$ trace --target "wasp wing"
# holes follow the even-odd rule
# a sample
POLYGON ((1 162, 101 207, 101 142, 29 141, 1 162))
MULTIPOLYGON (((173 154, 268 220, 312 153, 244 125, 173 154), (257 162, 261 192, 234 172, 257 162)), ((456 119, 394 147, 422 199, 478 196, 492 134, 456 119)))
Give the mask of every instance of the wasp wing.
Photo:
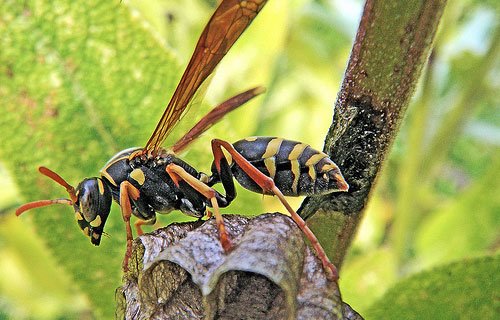
POLYGON ((230 98, 225 101, 214 108, 200 120, 182 137, 177 141, 171 149, 175 154, 183 150, 192 142, 196 139, 213 125, 219 121, 228 113, 239 107, 266 90, 262 87, 255 87, 230 98))
POLYGON ((209 76, 220 61, 226 54, 239 37, 252 21, 265 4, 267 0, 223 0, 212 16, 199 39, 193 54, 184 73, 155 130, 144 148, 144 152, 149 152, 157 154, 162 144, 167 136, 183 115, 191 99, 205 79, 209 76))

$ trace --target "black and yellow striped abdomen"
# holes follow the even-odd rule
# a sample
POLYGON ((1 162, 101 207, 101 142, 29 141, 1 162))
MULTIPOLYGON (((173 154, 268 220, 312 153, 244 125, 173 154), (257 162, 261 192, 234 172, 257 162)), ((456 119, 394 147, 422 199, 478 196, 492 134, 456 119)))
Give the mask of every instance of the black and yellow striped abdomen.
MULTIPOLYGON (((338 167, 325 153, 318 151, 303 143, 274 137, 251 137, 236 142, 232 145, 237 151, 263 173, 273 179, 276 185, 284 195, 291 196, 318 195, 336 191, 345 190, 346 185, 338 186, 338 181, 345 181, 337 178, 342 176, 338 167)), ((231 169, 235 177, 242 186, 254 192, 262 193, 260 187, 241 170, 234 162, 231 169)))

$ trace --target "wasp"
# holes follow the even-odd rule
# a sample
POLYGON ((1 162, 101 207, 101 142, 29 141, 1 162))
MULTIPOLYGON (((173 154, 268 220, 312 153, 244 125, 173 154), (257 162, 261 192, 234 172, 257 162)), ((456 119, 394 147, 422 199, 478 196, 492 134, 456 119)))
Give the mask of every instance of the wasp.
POLYGON ((164 149, 162 145, 171 131, 183 116, 191 100, 201 85, 264 6, 266 0, 222 0, 201 34, 191 58, 156 128, 144 147, 126 149, 113 156, 100 171, 100 177, 85 178, 75 189, 59 175, 46 167, 39 167, 39 172, 64 187, 69 195, 69 199, 41 200, 24 204, 16 210, 17 215, 31 209, 56 204, 65 204, 73 207, 79 227, 95 246, 99 245, 113 200, 119 204, 126 228, 127 242, 124 263, 124 271, 128 266, 128 260, 131 255, 133 235, 130 219, 132 215, 138 218, 134 226, 138 235, 143 234, 142 225, 156 223, 156 213, 168 213, 176 209, 190 216, 201 218, 213 214, 208 208, 212 208, 218 229, 221 246, 226 253, 231 250, 232 244, 227 232, 219 208, 228 206, 236 197, 234 178, 245 188, 254 192, 277 196, 313 246, 329 278, 337 279, 336 268, 329 260, 319 242, 304 221, 286 201, 285 196, 300 196, 317 195, 348 190, 348 186, 338 167, 325 153, 318 151, 303 143, 274 137, 254 137, 243 139, 232 144, 215 138, 211 143, 214 158, 210 175, 198 171, 176 155, 226 114, 264 91, 261 87, 253 88, 228 99, 208 113, 187 133, 169 149, 164 149), (212 187, 218 183, 222 184, 225 194, 219 192, 212 187))

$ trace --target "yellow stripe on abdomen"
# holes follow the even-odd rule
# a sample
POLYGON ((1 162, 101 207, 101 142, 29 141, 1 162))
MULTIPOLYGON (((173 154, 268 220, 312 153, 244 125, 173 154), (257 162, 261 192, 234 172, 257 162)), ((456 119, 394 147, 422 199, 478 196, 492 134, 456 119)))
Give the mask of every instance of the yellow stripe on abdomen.
POLYGON ((268 142, 265 153, 262 155, 262 159, 273 157, 279 152, 281 144, 282 144, 283 140, 282 138, 274 138, 268 142))

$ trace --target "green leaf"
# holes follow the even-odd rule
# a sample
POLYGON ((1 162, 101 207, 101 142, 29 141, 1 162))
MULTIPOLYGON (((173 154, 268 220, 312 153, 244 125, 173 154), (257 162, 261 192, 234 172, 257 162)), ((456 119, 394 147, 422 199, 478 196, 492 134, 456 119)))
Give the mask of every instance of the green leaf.
MULTIPOLYGON (((144 144, 161 114, 178 76, 178 68, 173 58, 145 28, 141 17, 131 15, 127 7, 118 1, 25 1, 3 1, 0 5, 0 99, 0 135, 2 143, 0 157, 14 177, 26 201, 67 196, 62 188, 36 172, 38 165, 45 165, 59 173, 72 184, 76 185, 83 177, 98 175, 99 170, 113 154, 123 148, 144 144)), ((55 259, 67 269, 95 307, 96 315, 111 318, 114 304, 114 288, 118 286, 124 249, 124 226, 119 212, 115 206, 105 230, 111 236, 102 240, 101 248, 95 248, 80 234, 72 217, 73 209, 66 207, 54 206, 29 212, 19 219, 34 219, 37 231, 53 251, 55 259)))
POLYGON ((380 249, 368 252, 368 254, 357 256, 348 260, 341 270, 340 284, 343 300, 353 306, 360 314, 364 315, 366 310, 371 306, 371 302, 377 299, 383 295, 387 287, 396 282, 396 269, 397 265, 394 251, 387 248, 380 248, 380 249))
POLYGON ((400 282, 386 293, 365 315, 367 319, 494 319, 498 318, 500 307, 498 298, 500 294, 500 255, 492 257, 484 257, 450 264, 431 271, 423 272, 400 282))
POLYGON ((500 200, 498 196, 498 182, 500 178, 500 152, 497 151, 495 156, 482 177, 462 192, 459 199, 442 206, 430 214, 428 218, 424 221, 416 234, 415 245, 419 262, 423 267, 442 262, 448 262, 487 251, 494 246, 498 238, 498 231, 500 227, 500 200))

